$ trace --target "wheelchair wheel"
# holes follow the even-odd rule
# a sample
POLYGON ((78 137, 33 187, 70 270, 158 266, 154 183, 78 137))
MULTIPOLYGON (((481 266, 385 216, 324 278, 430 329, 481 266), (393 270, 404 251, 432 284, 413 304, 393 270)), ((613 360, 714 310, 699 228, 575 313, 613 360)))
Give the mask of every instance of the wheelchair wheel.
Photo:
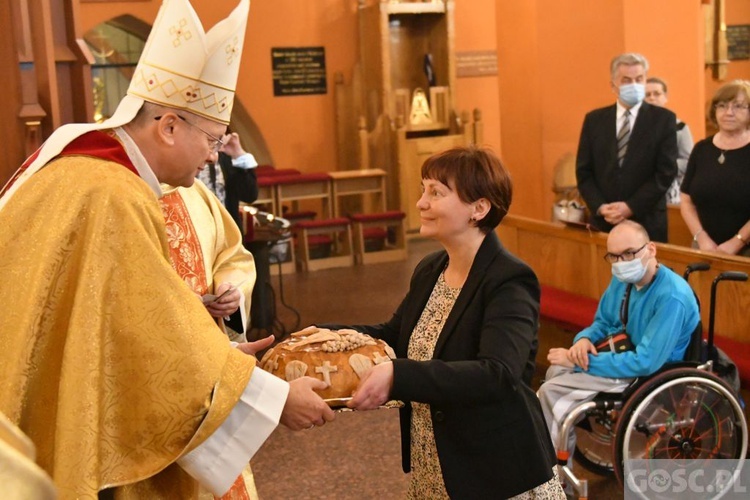
POLYGON ((747 450, 747 425, 737 397, 729 386, 714 374, 693 368, 676 368, 657 375, 637 389, 624 405, 615 428, 614 453, 615 473, 620 484, 624 486, 624 464, 626 460, 640 459, 647 460, 669 460, 677 467, 700 464, 713 459, 738 459, 734 475, 742 468, 747 450))
POLYGON ((575 427, 576 437, 576 445, 574 455, 575 460, 588 470, 601 476, 610 476, 614 474, 614 468, 612 460, 612 449, 613 435, 612 430, 602 423, 600 415, 590 414, 575 427))

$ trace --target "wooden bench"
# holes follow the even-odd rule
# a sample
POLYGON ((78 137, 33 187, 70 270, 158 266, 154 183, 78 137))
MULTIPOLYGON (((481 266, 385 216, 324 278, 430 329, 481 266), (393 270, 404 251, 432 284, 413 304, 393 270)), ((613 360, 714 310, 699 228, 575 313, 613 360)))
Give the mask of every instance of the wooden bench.
POLYGON ((344 218, 334 218, 336 219, 310 220, 299 222, 295 227, 296 236, 297 256, 301 269, 305 271, 312 271, 337 267, 352 266, 354 262, 351 227, 350 219, 344 218), (319 246, 331 244, 331 253, 327 256, 316 257, 311 251, 313 246, 319 246))
POLYGON ((285 175, 273 176, 266 178, 275 185, 276 193, 277 213, 283 213, 284 202, 290 203, 290 210, 295 211, 299 211, 298 202, 304 200, 316 200, 320 201, 321 207, 320 213, 326 218, 331 216, 331 186, 330 188, 331 176, 327 173, 304 173, 306 174, 285 175))
POLYGON ((334 216, 339 217, 344 215, 341 197, 360 197, 358 209, 365 213, 371 213, 377 211, 386 211, 385 186, 386 171, 379 169, 365 169, 361 170, 333 171, 328 173, 331 177, 331 188, 334 216))
MULTIPOLYGON (((575 302, 574 297, 587 298, 592 301, 598 301, 611 280, 611 266, 603 258, 606 251, 606 234, 569 227, 562 223, 542 221, 523 217, 507 215, 497 231, 506 248, 522 259, 534 269, 542 285, 543 317, 572 320, 572 327, 581 322, 582 316, 549 308, 556 304, 570 304, 575 302), (552 290, 564 292, 563 300, 550 302, 552 290)), ((750 320, 747 312, 750 308, 750 283, 726 281, 719 285, 715 320, 716 344, 727 352, 738 366, 743 384, 750 384, 750 320)), ((688 264, 702 261, 710 263, 712 270, 691 274, 690 283, 702 303, 701 315, 704 327, 708 327, 711 282, 719 274, 726 271, 741 271, 750 274, 750 259, 711 252, 705 252, 671 244, 656 243, 658 261, 681 274, 688 264)))
POLYGON ((356 214, 351 216, 353 227, 354 236, 355 258, 356 262, 362 264, 384 262, 407 259, 405 226, 404 221, 406 213, 398 211, 363 214, 356 214), (368 239, 372 241, 376 239, 382 241, 383 248, 376 251, 368 251, 367 246, 368 239), (395 234, 395 240, 392 244, 388 242, 389 230, 395 234))

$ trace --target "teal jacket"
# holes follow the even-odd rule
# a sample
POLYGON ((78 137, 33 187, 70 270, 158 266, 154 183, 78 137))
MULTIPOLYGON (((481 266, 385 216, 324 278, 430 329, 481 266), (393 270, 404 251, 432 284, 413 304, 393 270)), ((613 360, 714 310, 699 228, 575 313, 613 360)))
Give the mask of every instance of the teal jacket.
MULTIPOLYGON (((668 362, 681 361, 700 318, 698 305, 692 290, 685 280, 662 264, 651 283, 639 290, 633 287, 630 297, 627 330, 636 349, 622 353, 602 352, 597 355, 589 354, 589 374, 602 377, 623 378, 651 375, 668 362)), ((608 335, 622 330, 623 326, 620 317, 620 309, 627 285, 613 277, 599 303, 593 324, 576 335, 574 343, 582 338, 589 338, 594 345, 608 335)))

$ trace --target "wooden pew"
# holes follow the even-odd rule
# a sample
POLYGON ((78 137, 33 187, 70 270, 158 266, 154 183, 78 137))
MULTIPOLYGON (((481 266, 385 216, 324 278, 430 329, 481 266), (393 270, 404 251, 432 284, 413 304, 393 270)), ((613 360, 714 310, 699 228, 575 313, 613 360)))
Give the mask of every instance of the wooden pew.
MULTIPOLYGON (((611 279, 611 267, 603 258, 606 252, 606 234, 571 227, 559 222, 548 222, 508 215, 497 230, 505 247, 529 264, 535 271, 542 285, 592 299, 598 300, 611 279)), ((750 282, 727 282, 719 284, 717 295, 715 330, 718 345, 726 350, 739 366, 743 380, 750 380, 750 286, 750 282)), ((750 259, 696 250, 687 247, 657 243, 657 260, 682 275, 687 264, 700 261, 711 263, 711 271, 692 273, 690 283, 702 303, 701 312, 704 328, 708 329, 711 282, 718 274, 725 271, 742 271, 750 274, 750 259)))

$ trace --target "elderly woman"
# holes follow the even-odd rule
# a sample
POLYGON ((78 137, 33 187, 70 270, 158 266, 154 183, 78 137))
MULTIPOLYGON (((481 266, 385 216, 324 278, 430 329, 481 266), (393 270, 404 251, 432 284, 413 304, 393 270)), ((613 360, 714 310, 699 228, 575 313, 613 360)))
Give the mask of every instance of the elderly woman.
POLYGON ((409 498, 566 498, 553 469, 556 460, 538 399, 529 386, 535 366, 540 286, 532 269, 505 250, 494 231, 508 211, 513 193, 510 177, 498 158, 487 150, 469 147, 452 149, 428 158, 422 167, 422 195, 417 204, 421 218, 420 234, 439 241, 445 249, 426 257, 414 270, 408 293, 389 322, 377 325, 350 327, 384 340, 394 348, 398 359, 375 366, 361 382, 348 406, 361 410, 375 408, 392 398, 407 402, 401 410, 402 461, 405 472, 412 471, 409 498))
POLYGON ((709 114, 710 118, 719 130, 716 134, 697 143, 692 151, 681 188, 681 214, 693 236, 694 246, 703 250, 750 256, 750 156, 750 81, 736 80, 719 88, 712 99, 709 114))

